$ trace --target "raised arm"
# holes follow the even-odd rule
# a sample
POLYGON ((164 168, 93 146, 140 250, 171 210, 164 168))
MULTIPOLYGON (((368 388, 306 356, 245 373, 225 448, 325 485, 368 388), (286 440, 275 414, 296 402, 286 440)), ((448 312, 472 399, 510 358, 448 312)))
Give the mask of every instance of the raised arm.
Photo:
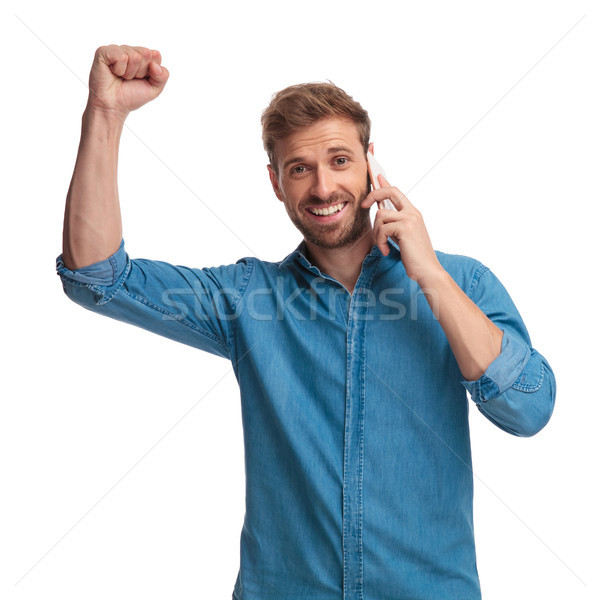
POLYGON ((135 325, 155 333, 226 358, 231 356, 236 312, 253 270, 253 262, 247 259, 228 266, 199 269, 177 266, 160 261, 143 259, 130 259, 124 248, 117 185, 117 168, 119 141, 124 121, 129 112, 156 98, 162 91, 170 74, 162 65, 159 51, 139 47, 110 45, 97 48, 90 76, 90 96, 83 116, 81 140, 74 172, 67 198, 64 223, 63 252, 57 259, 56 268, 66 294, 71 300, 93 312, 135 325))
POLYGON ((76 163, 66 202, 63 233, 63 258, 65 266, 70 269, 77 269, 108 258, 119 248, 122 232, 117 180, 118 151, 123 124, 129 113, 157 97, 163 90, 169 76, 168 70, 161 66, 161 54, 157 51, 141 47, 109 45, 98 48, 95 54, 89 80, 89 99, 82 118, 82 132, 76 163))

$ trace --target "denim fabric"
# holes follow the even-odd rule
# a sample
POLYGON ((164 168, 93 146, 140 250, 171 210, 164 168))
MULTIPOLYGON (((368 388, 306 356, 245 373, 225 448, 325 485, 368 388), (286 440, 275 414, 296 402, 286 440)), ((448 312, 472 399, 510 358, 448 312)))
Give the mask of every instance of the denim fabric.
POLYGON ((231 360, 240 387, 246 464, 246 512, 241 537, 240 569, 233 596, 239 600, 310 600, 480 599, 472 518, 473 484, 469 435, 467 389, 479 411, 499 427, 515 435, 528 436, 540 430, 552 415, 556 379, 544 358, 532 348, 526 328, 506 290, 489 269, 471 258, 437 252, 441 264, 475 303, 503 331, 502 352, 478 381, 464 381, 446 338, 418 285, 406 275, 397 246, 389 239, 390 254, 385 258, 376 246, 365 259, 353 294, 307 261, 303 244, 278 264, 245 257, 233 265, 196 269, 128 257, 123 246, 108 260, 74 271, 67 270, 59 256, 56 265, 67 296, 84 307, 231 360))

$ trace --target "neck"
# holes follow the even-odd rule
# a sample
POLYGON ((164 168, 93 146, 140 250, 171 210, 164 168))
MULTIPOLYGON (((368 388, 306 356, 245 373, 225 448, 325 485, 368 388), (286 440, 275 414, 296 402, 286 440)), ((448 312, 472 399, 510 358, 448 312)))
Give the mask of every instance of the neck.
POLYGON ((343 247, 330 249, 321 247, 305 240, 308 258, 312 264, 318 267, 320 271, 332 277, 338 281, 352 294, 361 271, 363 261, 375 244, 371 224, 356 241, 343 247))

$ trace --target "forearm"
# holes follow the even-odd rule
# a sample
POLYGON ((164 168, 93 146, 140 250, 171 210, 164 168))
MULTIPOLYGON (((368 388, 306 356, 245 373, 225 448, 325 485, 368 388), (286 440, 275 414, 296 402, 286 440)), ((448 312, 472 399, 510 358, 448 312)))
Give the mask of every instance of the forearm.
POLYGON ((96 110, 88 106, 83 114, 81 138, 75 168, 67 196, 65 211, 63 234, 63 258, 66 266, 70 269, 80 268, 105 259, 114 253, 119 246, 122 236, 122 230, 117 181, 117 170, 119 143, 123 125, 122 120, 108 111, 96 110))
POLYGON ((420 284, 422 289, 434 314, 446 335, 463 377, 467 380, 474 381, 480 378, 487 368, 500 355, 503 333, 468 297, 445 270, 441 270, 420 284))

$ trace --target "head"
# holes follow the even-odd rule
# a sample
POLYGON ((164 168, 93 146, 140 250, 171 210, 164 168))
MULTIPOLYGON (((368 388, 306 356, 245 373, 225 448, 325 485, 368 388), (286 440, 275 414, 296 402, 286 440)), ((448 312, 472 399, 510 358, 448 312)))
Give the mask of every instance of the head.
POLYGON ((360 203, 369 191, 366 160, 366 153, 369 148, 370 120, 366 111, 341 89, 330 83, 309 83, 289 87, 276 94, 262 116, 263 142, 269 158, 269 173, 275 194, 284 204, 291 219, 307 241, 324 248, 336 248, 352 243, 370 226, 369 211, 360 207, 360 203), (335 210, 333 214, 316 214, 335 210))
POLYGON ((290 86, 274 94, 270 104, 263 113, 261 119, 263 144, 268 156, 271 166, 278 175, 277 143, 284 138, 296 131, 325 118, 337 118, 349 120, 355 124, 360 141, 366 154, 369 144, 371 123, 367 111, 340 88, 331 83, 308 83, 290 86))

